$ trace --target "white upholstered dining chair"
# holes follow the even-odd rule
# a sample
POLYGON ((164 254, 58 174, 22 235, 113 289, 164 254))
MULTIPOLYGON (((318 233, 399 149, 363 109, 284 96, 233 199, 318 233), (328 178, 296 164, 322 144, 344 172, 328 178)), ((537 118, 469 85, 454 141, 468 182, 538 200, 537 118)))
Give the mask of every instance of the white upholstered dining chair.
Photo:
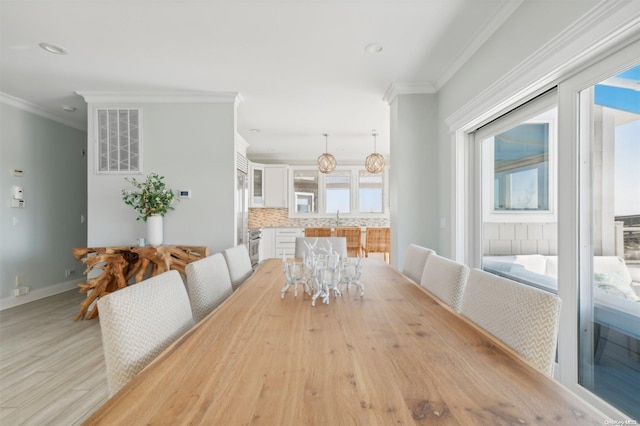
POLYGON ((295 258, 303 258, 304 253, 308 251, 307 244, 311 245, 315 245, 316 252, 324 250, 328 250, 330 244, 333 252, 338 252, 342 258, 347 258, 347 239, 344 237, 324 237, 326 238, 318 237, 296 237, 295 244, 295 258))
POLYGON ((233 293, 231 280, 225 259, 222 253, 217 253, 186 265, 185 269, 186 275, 186 285, 193 314, 194 321, 198 322, 212 311, 229 296, 233 293))
POLYGON ((186 289, 179 272, 172 270, 117 291, 99 299, 97 303, 110 394, 113 395, 165 349, 194 325, 192 314, 186 289))
POLYGON ((419 284, 440 299, 459 313, 463 297, 463 293, 469 273, 469 269, 467 266, 433 253, 428 256, 426 260, 423 273, 419 284))
POLYGON ((553 374, 561 302, 557 295, 502 277, 476 269, 472 269, 465 290, 461 310, 463 315, 499 339, 520 354, 536 368, 549 376, 553 374))
POLYGON ((423 273, 427 258, 431 254, 435 254, 435 251, 415 244, 410 244, 407 249, 402 272, 405 275, 415 282, 420 283, 423 273))
POLYGON ((253 271, 249 254, 247 247, 243 244, 223 250, 222 253, 226 262, 232 284, 232 287, 234 291, 252 275, 253 271))

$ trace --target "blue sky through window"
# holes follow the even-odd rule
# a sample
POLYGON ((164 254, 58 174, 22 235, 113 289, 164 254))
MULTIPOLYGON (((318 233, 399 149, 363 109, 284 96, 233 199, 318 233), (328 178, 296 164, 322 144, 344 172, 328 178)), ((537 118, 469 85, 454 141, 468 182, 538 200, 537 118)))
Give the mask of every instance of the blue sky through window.
POLYGON ((615 134, 615 158, 614 177, 615 181, 614 216, 620 216, 633 215, 640 214, 640 119, 620 125, 616 127, 615 134))

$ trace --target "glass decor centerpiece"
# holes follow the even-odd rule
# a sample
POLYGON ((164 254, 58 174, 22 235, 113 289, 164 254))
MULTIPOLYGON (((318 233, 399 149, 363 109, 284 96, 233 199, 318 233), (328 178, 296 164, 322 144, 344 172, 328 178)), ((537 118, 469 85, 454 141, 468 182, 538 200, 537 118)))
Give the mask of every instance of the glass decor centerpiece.
POLYGON ((294 287, 294 297, 298 297, 297 286, 302 284, 305 294, 311 296, 311 305, 315 306, 317 298, 321 300, 323 304, 329 304, 331 292, 335 297, 342 296, 341 287, 346 287, 348 292, 352 285, 360 290, 360 296, 364 297, 364 286, 360 283, 362 260, 359 256, 355 258, 342 257, 338 251, 334 251, 331 242, 327 241, 326 247, 318 247, 318 238, 312 243, 304 241, 306 248, 302 259, 287 259, 283 252, 283 259, 282 257, 284 275, 286 280, 281 290, 281 298, 284 299, 289 287, 294 287))
POLYGON ((128 190, 122 189, 122 198, 125 204, 132 206, 139 214, 136 220, 142 220, 146 222, 148 218, 155 215, 164 216, 169 210, 174 208, 172 205, 175 200, 175 194, 171 189, 167 189, 165 183, 163 182, 164 176, 159 176, 157 173, 153 172, 147 176, 145 181, 139 181, 134 178, 126 178, 124 179, 136 188, 136 190, 128 190))

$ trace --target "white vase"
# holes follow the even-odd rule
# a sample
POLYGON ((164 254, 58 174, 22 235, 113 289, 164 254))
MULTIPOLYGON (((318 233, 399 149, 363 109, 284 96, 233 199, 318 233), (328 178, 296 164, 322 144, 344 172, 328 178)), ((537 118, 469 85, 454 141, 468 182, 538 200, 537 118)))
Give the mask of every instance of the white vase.
POLYGON ((160 215, 153 215, 148 217, 146 222, 147 226, 147 243, 152 246, 158 246, 162 244, 163 240, 163 217, 160 215))

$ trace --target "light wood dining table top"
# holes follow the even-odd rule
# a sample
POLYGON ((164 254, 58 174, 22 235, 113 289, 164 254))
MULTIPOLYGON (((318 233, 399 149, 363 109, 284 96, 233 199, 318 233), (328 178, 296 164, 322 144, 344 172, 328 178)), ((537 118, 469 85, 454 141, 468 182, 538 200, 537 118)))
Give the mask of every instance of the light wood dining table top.
POLYGON ((89 425, 188 424, 215 425, 318 425, 505 424, 604 424, 601 415, 556 382, 536 370, 503 345, 439 302, 422 288, 379 259, 363 259, 364 298, 355 287, 326 304, 318 303, 312 308, 310 296, 300 291, 295 299, 291 288, 283 300, 280 293, 284 280, 281 260, 273 259, 261 264, 255 274, 221 305, 171 346, 84 422, 89 425))

